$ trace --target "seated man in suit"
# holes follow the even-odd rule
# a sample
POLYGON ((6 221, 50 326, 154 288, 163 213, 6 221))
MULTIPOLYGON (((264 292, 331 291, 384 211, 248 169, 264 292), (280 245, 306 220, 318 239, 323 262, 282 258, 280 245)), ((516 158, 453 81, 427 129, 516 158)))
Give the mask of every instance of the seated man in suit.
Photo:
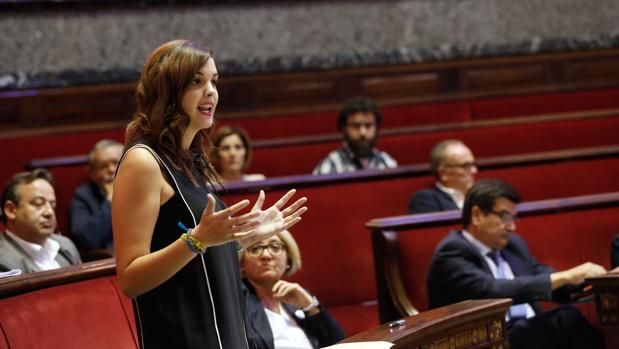
POLYGON ((585 278, 605 274, 605 269, 597 264, 585 263, 564 271, 556 271, 540 263, 530 254, 523 239, 514 233, 516 226, 516 205, 520 200, 519 194, 507 183, 492 179, 478 181, 467 193, 463 210, 463 231, 451 231, 439 244, 432 258, 427 283, 430 308, 438 307, 469 299, 511 298, 514 303, 508 313, 508 336, 512 349, 527 348, 603 348, 603 339, 574 306, 564 305, 547 312, 541 312, 537 300, 548 300, 569 302, 571 293, 581 289, 585 278))
POLYGON ((369 98, 358 96, 347 101, 342 108, 337 120, 338 128, 342 135, 344 142, 342 147, 329 153, 315 168, 313 172, 314 175, 330 174, 352 172, 359 170, 395 168, 398 163, 386 153, 377 149, 375 145, 382 119, 380 111, 376 103, 369 98))
POLYGON ((19 270, 23 273, 28 273, 59 268, 65 266, 81 263, 79 254, 75 246, 68 238, 54 233, 56 229, 56 220, 55 211, 56 199, 51 174, 41 168, 32 171, 19 173, 13 176, 6 185, 1 198, 2 220, 6 228, 4 233, 0 234, 0 271, 19 270))
POLYGON ((102 249, 113 250, 113 245, 111 214, 111 205, 113 182, 115 172, 123 151, 123 145, 115 140, 104 139, 97 142, 88 155, 88 170, 90 181, 78 187, 75 191, 71 203, 70 214, 71 220, 71 232, 81 250, 86 250, 102 249))
POLYGON ((475 159, 470 149, 462 142, 458 140, 446 140, 435 145, 431 151, 430 158, 431 168, 433 173, 436 178, 436 183, 434 187, 416 192, 411 199, 409 203, 409 213, 413 214, 462 209, 465 195, 474 182, 477 171, 475 164, 475 159))

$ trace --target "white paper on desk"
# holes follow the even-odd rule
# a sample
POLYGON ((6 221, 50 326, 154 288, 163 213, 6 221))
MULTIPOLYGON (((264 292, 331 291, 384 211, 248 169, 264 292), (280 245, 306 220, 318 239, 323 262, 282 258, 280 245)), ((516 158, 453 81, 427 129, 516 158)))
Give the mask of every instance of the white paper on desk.
POLYGON ((389 342, 383 341, 373 341, 369 342, 361 342, 347 343, 337 344, 330 346, 322 348, 324 349, 386 349, 391 348, 394 344, 389 342))
POLYGON ((21 275, 22 273, 23 272, 19 269, 11 269, 11 270, 4 272, 0 272, 0 278, 15 276, 21 275))

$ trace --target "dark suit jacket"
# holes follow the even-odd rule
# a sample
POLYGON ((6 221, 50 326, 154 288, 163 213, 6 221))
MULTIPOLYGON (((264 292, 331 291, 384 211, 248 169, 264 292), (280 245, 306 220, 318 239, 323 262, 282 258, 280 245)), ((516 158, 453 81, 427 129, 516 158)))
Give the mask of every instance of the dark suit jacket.
POLYGON ((508 244, 502 251, 503 256, 513 270, 515 278, 511 280, 494 278, 484 258, 476 247, 469 243, 463 236, 461 231, 453 231, 440 242, 432 258, 427 283, 430 309, 470 299, 512 298, 514 304, 523 303, 530 303, 537 313, 541 312, 536 300, 552 300, 556 302, 570 302, 570 294, 580 287, 568 286, 562 287, 554 291, 551 290, 550 275, 553 269, 539 262, 531 256, 523 239, 514 233, 510 235, 508 244))
POLYGON ((458 207, 451 197, 435 186, 435 187, 419 191, 415 193, 409 202, 409 213, 413 214, 435 212, 459 209, 458 207))
MULTIPOLYGON (((6 233, 0 233, 0 271, 7 271, 13 269, 20 269, 23 274, 41 271, 28 254, 12 239, 6 233)), ((57 234, 53 234, 50 238, 56 241, 60 244, 60 249, 56 259, 61 267, 81 263, 80 256, 74 244, 66 237, 57 234)))
MULTIPOLYGON (((263 306, 250 283, 244 280, 242 289, 244 294, 246 310, 245 314, 245 322, 247 338, 250 349, 274 349, 274 341, 273 336, 267 316, 264 311, 263 306)), ((345 338, 344 333, 337 321, 330 315, 322 305, 319 313, 313 316, 306 315, 304 319, 298 318, 295 314, 299 308, 285 304, 283 304, 283 307, 305 333, 314 347, 319 348, 331 345, 345 338)))
POLYGON ((74 193, 71 203, 70 214, 71 228, 71 232, 77 243, 80 248, 85 250, 102 248, 107 249, 113 249, 113 243, 111 213, 111 203, 105 196, 94 182, 89 182, 77 188, 74 193))
POLYGON ((618 234, 614 236, 611 247, 611 264, 612 268, 614 268, 619 267, 619 234, 618 234))

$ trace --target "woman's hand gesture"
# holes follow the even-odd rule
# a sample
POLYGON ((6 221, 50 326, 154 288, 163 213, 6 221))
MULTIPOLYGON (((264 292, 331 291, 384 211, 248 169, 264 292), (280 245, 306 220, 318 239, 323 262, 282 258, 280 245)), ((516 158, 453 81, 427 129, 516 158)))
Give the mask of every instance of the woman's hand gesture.
POLYGON ((243 200, 221 211, 215 212, 216 203, 213 195, 208 193, 207 200, 207 204, 203 212, 200 222, 196 227, 192 229, 192 236, 207 246, 214 246, 223 244, 237 239, 236 234, 245 234, 257 227, 261 223, 258 219, 260 212, 256 211, 252 211, 246 214, 236 217, 232 217, 238 212, 249 205, 249 200, 243 200))
POLYGON ((307 207, 301 207, 307 200, 308 198, 302 197, 286 208, 282 209, 293 195, 297 192, 293 189, 289 191, 272 206, 265 210, 261 210, 265 200, 265 193, 261 190, 259 196, 250 213, 257 215, 256 218, 251 217, 251 222, 244 225, 244 229, 234 234, 235 238, 238 239, 243 248, 250 246, 257 242, 270 237, 290 228, 301 220, 301 215, 307 211, 307 207))
POLYGON ((272 289, 273 297, 277 300, 284 303, 295 306, 302 309, 307 307, 313 303, 313 299, 311 295, 302 287, 297 283, 292 283, 282 280, 278 280, 274 285, 272 289))

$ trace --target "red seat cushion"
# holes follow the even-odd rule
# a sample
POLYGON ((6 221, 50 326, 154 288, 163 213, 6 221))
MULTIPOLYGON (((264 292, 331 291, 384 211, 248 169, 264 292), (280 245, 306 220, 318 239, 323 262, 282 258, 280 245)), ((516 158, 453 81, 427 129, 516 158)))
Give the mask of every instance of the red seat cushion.
POLYGON ((115 288, 108 278, 98 278, 44 289, 0 300, 0 322, 10 348, 34 348, 38 347, 55 348, 87 348, 91 349, 102 348, 138 348, 131 325, 124 311, 115 288))

